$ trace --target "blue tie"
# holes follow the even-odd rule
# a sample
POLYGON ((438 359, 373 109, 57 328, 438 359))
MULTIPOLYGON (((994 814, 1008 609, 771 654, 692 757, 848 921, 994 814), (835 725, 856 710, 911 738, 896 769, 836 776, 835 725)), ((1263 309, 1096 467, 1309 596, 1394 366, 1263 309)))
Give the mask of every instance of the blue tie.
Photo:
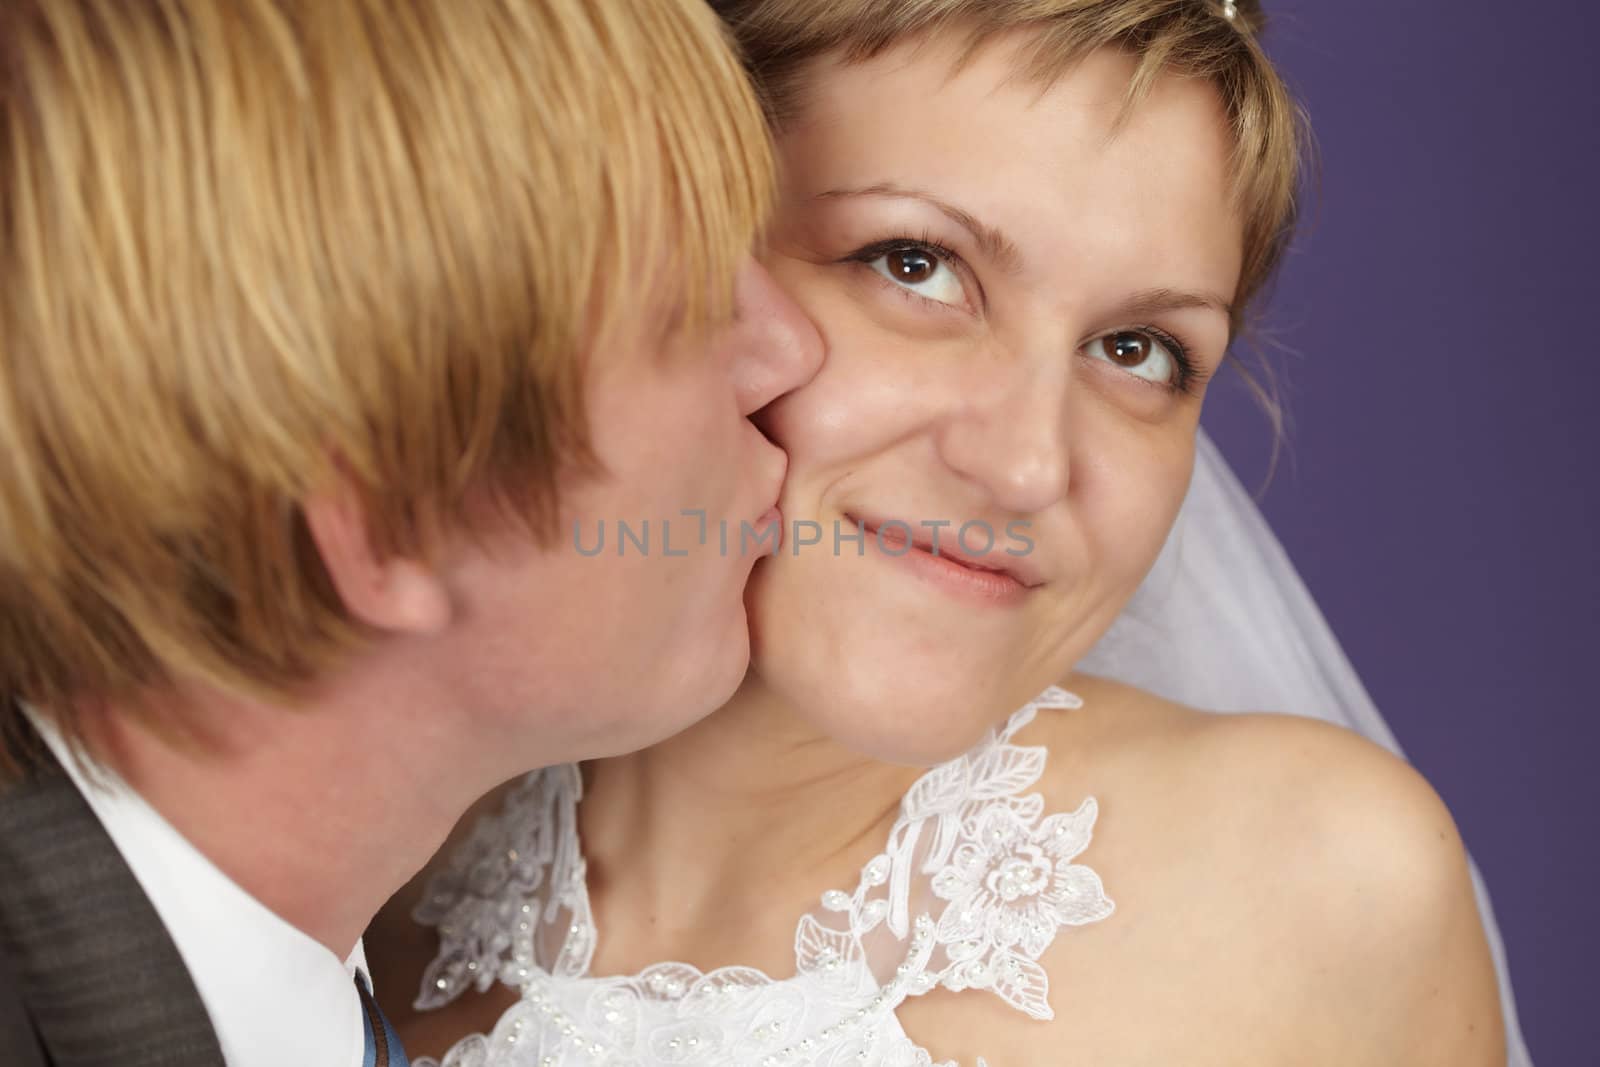
POLYGON ((364 975, 358 971, 355 980, 364 1011, 365 1050, 362 1067, 409 1067, 409 1062, 397 1034, 372 997, 364 975))

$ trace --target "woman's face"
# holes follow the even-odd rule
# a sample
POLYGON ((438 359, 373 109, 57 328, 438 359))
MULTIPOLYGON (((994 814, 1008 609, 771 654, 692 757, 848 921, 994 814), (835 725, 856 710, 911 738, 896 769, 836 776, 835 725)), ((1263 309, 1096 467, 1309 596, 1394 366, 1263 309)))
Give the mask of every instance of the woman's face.
POLYGON ((1166 76, 1119 127, 1132 61, 1110 52, 1094 54, 1046 91, 1016 78, 1015 41, 994 42, 956 74, 957 40, 901 47, 856 66, 820 61, 810 73, 805 110, 780 138, 785 187, 768 260, 771 271, 820 328, 828 358, 816 380, 767 409, 763 427, 790 455, 783 552, 759 564, 749 590, 756 675, 832 737, 878 758, 922 765, 958 754, 1001 715, 1063 675, 1108 627, 1157 555, 1187 488, 1204 384, 1223 358, 1241 259, 1242 226, 1227 194, 1229 142, 1220 101, 1208 83, 1166 76))

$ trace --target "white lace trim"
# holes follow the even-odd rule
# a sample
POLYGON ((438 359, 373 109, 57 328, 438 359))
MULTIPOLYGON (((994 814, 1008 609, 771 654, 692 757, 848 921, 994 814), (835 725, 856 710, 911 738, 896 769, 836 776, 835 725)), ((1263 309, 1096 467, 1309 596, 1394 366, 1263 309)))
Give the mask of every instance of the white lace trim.
POLYGON ((540 1065, 760 1064, 767 1066, 864 1064, 886 1067, 932 1067, 932 1059, 905 1035, 893 1013, 903 1000, 939 988, 988 990, 1033 1019, 1051 1019, 1048 976, 1038 961, 1062 928, 1099 921, 1114 911, 1096 872, 1072 861, 1089 845, 1098 807, 1090 797, 1076 811, 1045 816, 1042 795, 1023 792, 1037 782, 1047 761, 1045 748, 1011 743, 1041 710, 1081 707, 1077 696, 1051 686, 965 755, 928 771, 908 790, 884 850, 865 864, 854 892, 824 892, 820 910, 799 919, 795 939, 796 977, 779 981, 754 968, 726 967, 707 973, 682 963, 660 963, 628 978, 587 977, 596 939, 575 823, 582 782, 574 765, 536 772, 519 783, 498 815, 486 817, 430 883, 414 918, 439 930, 442 949, 427 970, 417 1008, 440 1008, 471 987, 485 992, 497 978, 524 993, 489 1035, 472 1036, 452 1049, 442 1067, 529 1067, 540 1065))

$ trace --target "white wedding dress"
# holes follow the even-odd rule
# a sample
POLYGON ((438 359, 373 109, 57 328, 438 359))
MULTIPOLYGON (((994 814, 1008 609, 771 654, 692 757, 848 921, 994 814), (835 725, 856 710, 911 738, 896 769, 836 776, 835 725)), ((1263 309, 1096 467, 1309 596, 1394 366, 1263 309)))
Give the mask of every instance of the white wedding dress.
POLYGON ((1040 714, 1061 714, 1080 704, 1075 696, 1052 686, 968 753, 924 773, 906 794, 881 852, 866 863, 855 886, 826 891, 813 912, 797 918, 794 976, 777 978, 736 965, 705 973, 684 963, 661 962, 628 977, 591 977, 588 969, 599 936, 591 914, 575 815, 582 788, 575 765, 533 772, 509 795, 500 814, 485 817, 429 884, 415 918, 439 929, 441 950, 426 973, 418 1008, 439 1008, 470 987, 486 991, 497 979, 522 990, 490 1034, 469 1036, 447 1053, 442 1067, 735 1067, 932 1067, 932 1058, 901 1030, 895 1011, 904 1000, 939 988, 998 997, 1024 1016, 1049 1019, 1048 977, 1037 959, 1068 928, 1102 920, 1114 911, 1097 873, 1074 860, 1089 844, 1097 810, 1092 797, 1070 812, 1045 813, 1042 796, 1030 791, 1046 764, 1045 748, 1015 744, 1014 735, 1040 714))

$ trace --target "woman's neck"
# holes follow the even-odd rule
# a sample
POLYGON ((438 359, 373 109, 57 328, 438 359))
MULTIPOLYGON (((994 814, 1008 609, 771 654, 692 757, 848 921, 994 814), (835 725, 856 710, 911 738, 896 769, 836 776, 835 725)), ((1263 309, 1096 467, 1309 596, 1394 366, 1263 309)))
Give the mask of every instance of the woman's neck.
POLYGON ((825 888, 851 888, 857 868, 881 847, 905 792, 921 771, 874 761, 823 736, 752 675, 725 706, 679 736, 635 754, 586 764, 585 800, 578 813, 593 904, 602 936, 594 973, 631 972, 660 959, 678 959, 705 967, 736 964, 780 968, 792 965, 793 924, 825 888), (724 937, 740 958, 717 958, 724 937))

